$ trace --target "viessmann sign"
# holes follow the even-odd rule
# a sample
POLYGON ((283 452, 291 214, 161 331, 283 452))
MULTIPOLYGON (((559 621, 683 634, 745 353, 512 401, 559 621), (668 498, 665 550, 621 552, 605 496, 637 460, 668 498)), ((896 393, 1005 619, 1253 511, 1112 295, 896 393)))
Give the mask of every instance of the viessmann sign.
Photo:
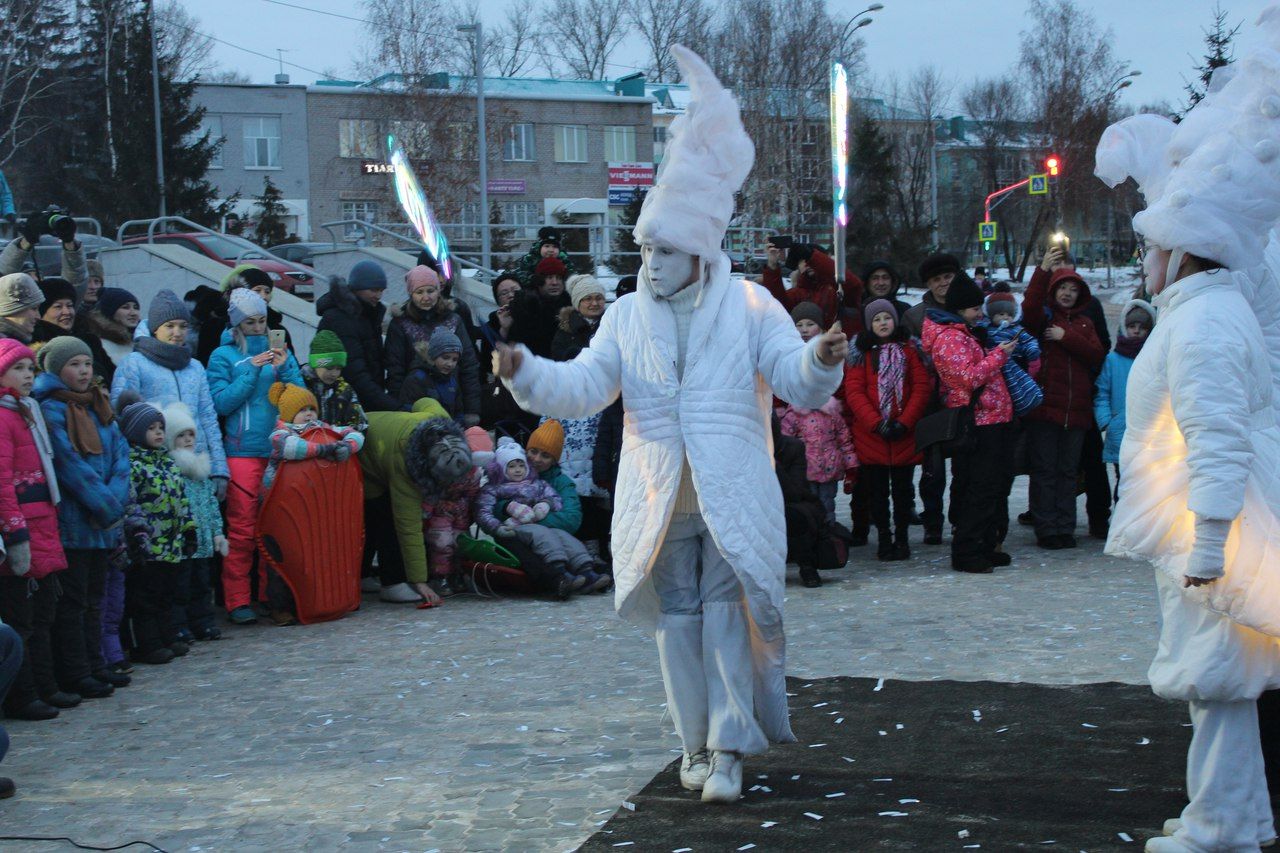
POLYGON ((655 169, 653 163, 608 163, 608 187, 630 187, 649 186, 654 183, 655 169))

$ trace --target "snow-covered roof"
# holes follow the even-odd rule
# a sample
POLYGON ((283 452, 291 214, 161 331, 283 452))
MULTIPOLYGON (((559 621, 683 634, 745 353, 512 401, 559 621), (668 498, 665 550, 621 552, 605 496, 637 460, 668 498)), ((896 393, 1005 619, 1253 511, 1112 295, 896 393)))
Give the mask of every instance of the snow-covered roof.
MULTIPOLYGON (((652 99, 648 96, 630 96, 618 94, 618 84, 612 80, 595 81, 540 78, 484 76, 485 96, 516 100, 528 100, 627 103, 649 103, 652 99)), ((362 94, 385 93, 399 94, 406 90, 404 74, 384 74, 369 81, 319 80, 308 89, 316 93, 343 93, 362 94)), ((440 73, 424 77, 422 84, 427 91, 435 90, 454 93, 469 93, 474 91, 474 77, 440 73)))

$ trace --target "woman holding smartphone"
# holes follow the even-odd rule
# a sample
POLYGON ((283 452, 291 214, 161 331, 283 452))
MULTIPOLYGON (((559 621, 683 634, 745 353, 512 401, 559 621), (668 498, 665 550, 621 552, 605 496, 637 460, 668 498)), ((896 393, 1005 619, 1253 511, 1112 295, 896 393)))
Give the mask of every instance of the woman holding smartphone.
MULTIPOLYGON (((283 332, 267 329, 267 303, 252 290, 241 288, 231 291, 229 306, 229 329, 223 333, 222 343, 209 358, 208 377, 215 409, 224 422, 224 444, 230 476, 226 505, 229 553, 224 559, 222 577, 225 607, 233 624, 255 623, 258 616, 251 605, 249 575, 253 562, 258 499, 271 450, 270 434, 276 426, 279 411, 269 398, 269 388, 276 382, 304 386, 299 363, 287 351, 283 332)), ((259 576, 259 597, 265 601, 266 587, 265 577, 259 576)))

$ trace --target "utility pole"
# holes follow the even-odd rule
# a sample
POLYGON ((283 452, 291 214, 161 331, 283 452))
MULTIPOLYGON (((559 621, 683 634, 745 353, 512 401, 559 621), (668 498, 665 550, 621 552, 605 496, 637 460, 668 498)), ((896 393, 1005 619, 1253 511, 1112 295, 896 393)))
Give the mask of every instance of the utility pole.
POLYGON ((159 199, 159 217, 167 216, 166 206, 163 141, 158 60, 158 43, 156 33, 155 0, 148 0, 151 58, 153 109, 155 129, 156 176, 159 199))
POLYGON ((487 144, 483 66, 484 46, 483 26, 481 21, 477 20, 472 24, 457 26, 458 31, 473 33, 474 43, 474 75, 476 86, 476 98, 478 137, 479 178, 481 249, 481 264, 486 270, 491 268, 491 237, 489 221, 489 207, 487 183, 487 144))

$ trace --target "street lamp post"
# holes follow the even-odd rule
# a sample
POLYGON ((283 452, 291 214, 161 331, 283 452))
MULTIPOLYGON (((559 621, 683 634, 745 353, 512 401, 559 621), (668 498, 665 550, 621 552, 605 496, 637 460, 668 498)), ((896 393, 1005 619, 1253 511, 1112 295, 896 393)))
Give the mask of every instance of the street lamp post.
POLYGON ((163 141, 158 60, 158 44, 156 33, 155 0, 151 0, 148 5, 150 36, 152 83, 153 109, 155 128, 156 175, 159 200, 159 216, 163 218, 167 215, 165 192, 163 141))
POLYGON ((482 265, 486 270, 491 268, 491 237, 489 223, 489 210, 487 182, 487 145, 483 64, 484 41, 482 22, 478 20, 471 24, 457 26, 458 31, 472 33, 474 38, 474 74, 476 85, 476 98, 478 137, 479 183, 481 231, 481 255, 482 265))

